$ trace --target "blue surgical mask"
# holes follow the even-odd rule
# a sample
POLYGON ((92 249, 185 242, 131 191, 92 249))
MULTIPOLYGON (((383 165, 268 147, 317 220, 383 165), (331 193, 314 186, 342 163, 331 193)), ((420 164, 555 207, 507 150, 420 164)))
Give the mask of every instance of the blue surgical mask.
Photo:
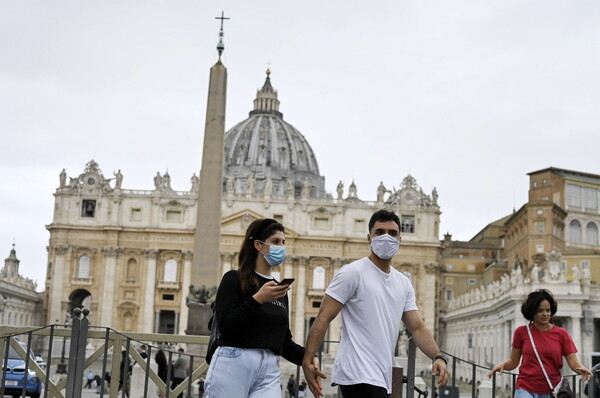
POLYGON ((262 243, 270 247, 269 253, 265 255, 261 252, 267 262, 270 266, 277 266, 281 264, 284 260, 286 255, 286 250, 285 246, 277 245, 269 245, 263 242, 262 243))

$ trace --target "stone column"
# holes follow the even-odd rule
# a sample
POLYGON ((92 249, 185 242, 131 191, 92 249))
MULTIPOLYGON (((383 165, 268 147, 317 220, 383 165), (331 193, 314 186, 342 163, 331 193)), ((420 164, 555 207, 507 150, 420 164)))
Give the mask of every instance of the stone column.
POLYGON ((158 251, 154 249, 144 249, 142 253, 146 261, 146 275, 145 290, 143 306, 143 333, 153 333, 154 321, 154 310, 156 291, 156 277, 157 257, 158 251))
POLYGON ((186 301, 187 293, 189 291, 190 281, 190 276, 192 265, 193 254, 190 250, 183 253, 183 265, 180 308, 179 329, 178 334, 184 334, 187 327, 188 309, 186 301))
MULTIPOLYGON (((341 338, 341 317, 339 314, 330 324, 329 328, 329 332, 328 337, 326 334, 326 339, 333 341, 339 341, 341 338)), ((333 275, 335 275, 344 264, 348 263, 348 259, 333 259, 333 275)), ((338 344, 330 344, 330 353, 337 351, 338 344)))
POLYGON ((571 336, 575 345, 579 350, 580 356, 579 354, 579 359, 582 360, 581 354, 583 346, 582 345, 581 320, 580 316, 571 316, 571 336))
MULTIPOLYGON (((58 320, 60 324, 64 322, 65 315, 62 309, 62 304, 63 300, 67 300, 64 289, 65 285, 65 281, 69 274, 69 266, 66 255, 69 251, 69 246, 56 246, 52 248, 54 253, 54 257, 50 288, 51 289, 50 302, 48 307, 50 311, 48 315, 47 324, 51 324, 58 320)), ((7 322, 7 316, 3 317, 7 322)))
POLYGON ((305 339, 305 310, 306 284, 306 270, 308 258, 304 257, 298 257, 294 260, 295 262, 296 280, 293 285, 294 297, 294 309, 295 313, 294 320, 294 330, 293 334, 295 342, 303 342, 305 339))
POLYGON ((222 270, 221 275, 223 275, 227 272, 233 269, 233 264, 235 256, 233 253, 221 253, 221 258, 222 270))
POLYGON ((116 288, 116 282, 118 279, 116 272, 116 261, 121 249, 117 247, 106 247, 102 249, 102 251, 105 257, 105 262, 103 283, 102 296, 102 309, 100 319, 100 326, 107 327, 113 327, 113 319, 115 296, 117 293, 116 288))

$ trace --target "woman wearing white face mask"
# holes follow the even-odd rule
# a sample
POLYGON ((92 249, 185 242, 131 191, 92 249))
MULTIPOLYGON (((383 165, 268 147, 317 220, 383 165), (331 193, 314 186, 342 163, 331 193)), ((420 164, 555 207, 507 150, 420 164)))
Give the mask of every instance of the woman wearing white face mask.
MULTIPOLYGON (((248 228, 239 255, 239 269, 227 272, 220 283, 215 302, 215 315, 221 336, 219 341, 220 345, 213 355, 205 382, 204 398, 235 397, 250 397, 281 398, 281 389, 279 363, 280 356, 300 366, 305 350, 293 341, 289 327, 289 316, 287 292, 291 285, 278 285, 271 275, 271 267, 279 265, 285 260, 285 231, 283 225, 272 219, 255 220, 248 228)), ((315 357, 315 367, 319 365, 315 357)))

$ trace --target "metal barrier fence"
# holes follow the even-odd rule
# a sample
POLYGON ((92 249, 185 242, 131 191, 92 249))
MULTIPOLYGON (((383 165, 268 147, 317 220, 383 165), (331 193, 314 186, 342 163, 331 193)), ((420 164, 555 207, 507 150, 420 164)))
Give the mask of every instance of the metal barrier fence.
MULTIPOLYGON (((209 368, 202 355, 182 354, 186 364, 186 377, 179 383, 174 383, 173 369, 168 365, 166 375, 158 375, 153 355, 161 349, 170 365, 178 353, 171 348, 181 344, 196 348, 199 353, 208 342, 208 336, 197 336, 138 333, 123 333, 107 328, 90 326, 87 317, 89 311, 76 309, 71 327, 55 324, 40 328, 25 328, 0 326, 0 362, 2 369, 0 380, 0 398, 10 394, 13 398, 29 396, 36 398, 82 398, 84 387, 85 371, 93 369, 100 372, 97 389, 99 398, 133 398, 178 397, 185 392, 186 397, 194 397, 193 385, 209 368), (47 362, 46 366, 37 362, 32 354, 34 344, 46 354, 47 362), (137 351, 135 344, 148 346, 145 357, 137 351), (60 363, 56 347, 62 337, 60 363), (69 342, 68 353, 65 353, 68 338, 69 342)), ((395 368, 393 372, 393 387, 392 398, 402 398, 405 389, 407 398, 427 398, 430 393, 432 397, 453 398, 468 395, 481 398, 512 397, 515 389, 516 373, 505 372, 502 377, 494 374, 490 381, 484 375, 491 369, 446 353, 449 359, 450 382, 445 388, 437 390, 435 376, 430 376, 429 383, 418 387, 416 370, 423 367, 417 356, 417 348, 413 340, 409 338, 407 364, 406 369, 395 368), (503 386, 498 385, 498 377, 511 380, 503 386), (470 393, 459 393, 461 386, 470 389, 470 393), (458 374, 469 374, 470 377, 457 380, 458 374)), ((600 364, 592 368, 596 377, 592 378, 588 386, 588 397, 600 398, 597 389, 599 382, 600 364)), ((578 384, 577 375, 569 375, 575 396, 582 396, 582 386, 578 384)), ((296 381, 300 381, 300 368, 296 367, 296 381)), ((334 341, 326 341, 326 345, 338 343, 334 341)), ((323 349, 318 356, 323 360, 323 349)), ((296 398, 299 388, 296 384, 296 398)), ((337 396, 342 397, 338 390, 337 396)))
POLYGON ((170 349, 178 344, 199 347, 208 343, 208 336, 197 336, 139 333, 124 333, 108 328, 90 326, 87 318, 88 310, 75 309, 73 322, 70 328, 55 324, 40 328, 0 327, 0 363, 3 367, 0 382, 0 397, 6 395, 39 398, 81 398, 84 390, 85 369, 100 371, 97 389, 99 398, 154 397, 158 395, 165 398, 176 397, 185 392, 187 397, 192 397, 192 386, 208 368, 203 356, 181 353, 187 366, 186 377, 178 385, 173 384, 174 377, 172 367, 167 365, 167 374, 163 380, 158 376, 153 355, 159 350, 163 350, 169 365, 179 353, 170 349), (47 363, 45 369, 34 360, 32 345, 37 341, 46 355, 47 363), (62 337, 61 361, 53 364, 51 360, 56 359, 55 347, 62 337), (135 343, 148 346, 145 359, 136 349, 135 343), (138 375, 135 391, 131 389, 133 375, 138 375), (65 347, 69 339, 67 356, 65 358, 65 347), (56 373, 52 374, 53 365, 56 365, 56 373))

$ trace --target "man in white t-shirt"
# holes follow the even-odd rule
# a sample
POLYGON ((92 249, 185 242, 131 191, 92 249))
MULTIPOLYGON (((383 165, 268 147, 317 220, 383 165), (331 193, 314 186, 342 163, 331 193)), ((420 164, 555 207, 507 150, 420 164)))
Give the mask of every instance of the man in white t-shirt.
POLYGON ((371 217, 367 238, 371 246, 371 255, 345 265, 337 272, 326 291, 318 315, 311 328, 306 342, 303 369, 309 388, 315 397, 323 396, 321 382, 326 376, 313 365, 312 361, 330 323, 342 311, 342 335, 333 370, 332 381, 340 386, 343 398, 387 398, 391 391, 391 381, 394 353, 402 321, 412 335, 417 346, 433 360, 432 375, 439 375, 438 382, 440 387, 446 384, 448 377, 446 360, 420 316, 416 304, 414 290, 410 281, 405 275, 391 267, 391 260, 398 250, 400 242, 400 220, 394 212, 379 210, 371 217))

